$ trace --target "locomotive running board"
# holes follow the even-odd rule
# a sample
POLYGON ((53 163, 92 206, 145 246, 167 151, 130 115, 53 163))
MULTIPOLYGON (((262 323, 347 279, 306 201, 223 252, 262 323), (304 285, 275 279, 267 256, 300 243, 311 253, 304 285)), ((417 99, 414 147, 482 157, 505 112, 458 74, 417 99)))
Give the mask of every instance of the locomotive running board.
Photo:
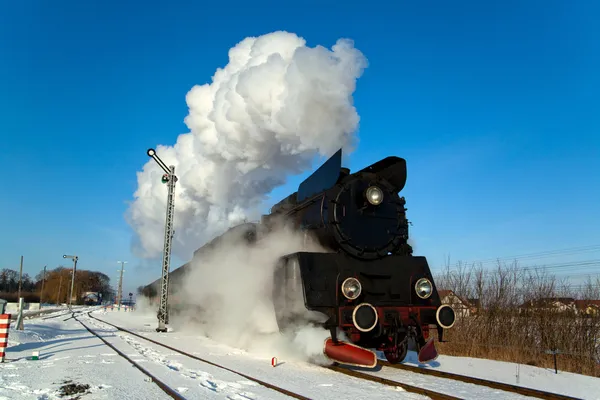
POLYGON ((324 343, 323 354, 332 361, 342 364, 351 366, 371 368, 375 368, 377 364, 377 357, 374 352, 356 345, 343 341, 333 342, 332 338, 327 338, 324 343))
POLYGON ((438 355, 437 349, 436 349, 433 338, 430 338, 424 346, 420 348, 418 355, 418 361, 421 363, 425 363, 433 361, 437 359, 438 355))

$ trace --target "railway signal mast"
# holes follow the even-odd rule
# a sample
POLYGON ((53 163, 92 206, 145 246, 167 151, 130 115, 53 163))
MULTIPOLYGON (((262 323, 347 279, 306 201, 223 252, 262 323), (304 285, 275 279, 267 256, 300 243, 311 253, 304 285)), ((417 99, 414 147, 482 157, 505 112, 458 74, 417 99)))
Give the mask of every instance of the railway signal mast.
POLYGON ((155 160, 165 173, 162 177, 162 183, 168 184, 168 196, 166 214, 164 245, 161 284, 161 292, 160 303, 158 313, 158 326, 156 329, 157 332, 167 332, 168 316, 168 287, 171 249, 173 234, 174 210, 174 204, 175 184, 178 179, 175 175, 175 166, 167 167, 165 163, 158 157, 155 150, 151 148, 147 150, 147 155, 155 160))
POLYGON ((74 255, 63 255, 63 258, 68 259, 72 259, 74 264, 73 266, 71 284, 70 293, 68 301, 68 307, 70 311, 72 309, 72 305, 71 305, 73 293, 75 276, 76 276, 76 269, 78 258, 78 256, 74 255))
POLYGON ((122 299, 122 284, 123 280, 124 264, 128 262, 126 261, 118 261, 116 262, 121 264, 120 277, 118 286, 117 303, 118 306, 120 310, 120 307, 122 299))

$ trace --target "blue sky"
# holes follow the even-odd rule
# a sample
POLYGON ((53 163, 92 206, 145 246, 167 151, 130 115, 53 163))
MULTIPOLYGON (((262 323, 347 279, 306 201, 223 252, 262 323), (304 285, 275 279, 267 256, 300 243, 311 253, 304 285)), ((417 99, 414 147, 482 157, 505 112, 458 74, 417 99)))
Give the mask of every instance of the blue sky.
MULTIPOLYGON (((160 275, 160 260, 142 263, 130 253, 131 232, 123 217, 136 188, 136 173, 147 160, 145 150, 158 144, 174 144, 178 134, 187 132, 185 95, 193 85, 209 82, 216 69, 227 64, 227 51, 243 38, 285 29, 306 38, 309 46, 332 46, 339 37, 351 38, 370 62, 359 82, 354 101, 361 119, 358 148, 350 158, 349 168, 358 169, 388 155, 402 156, 408 160, 408 182, 404 191, 417 254, 427 256, 436 270, 449 255, 451 261, 476 260, 600 244, 600 116, 600 41, 600 6, 591 2, 528 1, 488 2, 340 2, 215 2, 201 6, 199 2, 140 3, 136 2, 31 1, 1 3, 0 8, 0 165, 5 175, 1 199, 0 268, 18 268, 20 255, 24 255, 24 271, 33 274, 62 263, 62 253, 78 253, 81 267, 105 271, 116 283, 119 260, 128 260, 124 282, 127 291, 160 275)), ((600 259, 599 248, 530 261, 540 264, 600 259)), ((273 193, 273 202, 294 190, 309 171, 273 193)), ((561 272, 597 272, 600 263, 561 272)), ((186 260, 174 260, 172 269, 186 260)))

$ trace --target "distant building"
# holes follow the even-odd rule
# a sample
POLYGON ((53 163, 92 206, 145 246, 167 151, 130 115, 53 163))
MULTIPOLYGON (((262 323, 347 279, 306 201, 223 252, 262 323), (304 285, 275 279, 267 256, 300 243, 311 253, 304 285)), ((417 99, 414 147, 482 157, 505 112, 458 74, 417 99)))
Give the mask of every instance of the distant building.
POLYGON ((600 314, 600 300, 575 300, 575 306, 578 313, 583 315, 590 316, 595 316, 600 314))
POLYGON ((98 292, 84 292, 80 295, 83 300, 84 304, 101 304, 102 300, 102 295, 98 292))
POLYGON ((569 298, 552 297, 548 298, 542 298, 540 299, 527 301, 519 307, 522 311, 530 310, 528 311, 537 310, 550 310, 562 312, 571 311, 576 312, 576 302, 574 298, 569 298))

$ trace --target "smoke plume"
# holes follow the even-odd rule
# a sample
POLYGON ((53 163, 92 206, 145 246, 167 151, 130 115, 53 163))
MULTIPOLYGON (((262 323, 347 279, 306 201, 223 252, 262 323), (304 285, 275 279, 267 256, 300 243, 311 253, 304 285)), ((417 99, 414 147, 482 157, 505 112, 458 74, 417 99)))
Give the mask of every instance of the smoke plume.
MULTIPOLYGON (((354 146, 359 117, 353 105, 352 95, 358 79, 367 65, 366 57, 348 40, 340 40, 329 50, 320 46, 308 48, 304 39, 288 32, 274 32, 263 36, 246 38, 229 50, 229 64, 217 69, 210 84, 193 86, 185 98, 190 112, 184 120, 190 132, 180 135, 174 145, 157 145, 157 153, 167 165, 174 165, 179 179, 176 186, 173 253, 184 259, 189 259, 191 252, 216 235, 246 219, 255 219, 267 195, 276 187, 285 183, 286 176, 300 173, 309 168, 315 156, 329 156, 341 146, 347 153, 354 146)), ((162 171, 151 158, 137 175, 138 186, 126 218, 135 232, 134 251, 139 257, 156 258, 162 253, 167 187, 161 183, 162 171)))

